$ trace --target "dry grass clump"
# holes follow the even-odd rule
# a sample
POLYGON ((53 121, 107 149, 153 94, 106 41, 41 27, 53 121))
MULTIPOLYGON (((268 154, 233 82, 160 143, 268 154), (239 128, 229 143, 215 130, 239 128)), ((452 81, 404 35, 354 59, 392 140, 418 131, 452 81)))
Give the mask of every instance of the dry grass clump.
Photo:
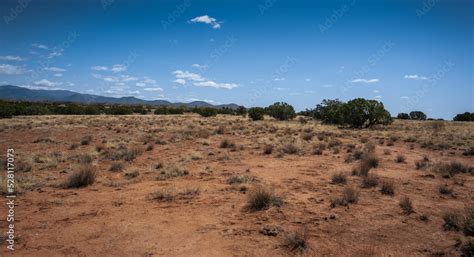
POLYGON ((405 156, 400 154, 401 155, 397 155, 396 160, 395 158, 396 163, 404 163, 406 159, 406 158, 405 156))
POLYGON ((417 161, 415 161, 415 165, 417 170, 423 169, 429 166, 429 158, 426 156, 424 156, 421 160, 417 161))
POLYGON ((288 154, 296 154, 300 152, 301 150, 296 144, 292 142, 288 142, 288 143, 283 144, 282 148, 282 152, 288 154))
POLYGON ((264 145, 263 149, 263 153, 267 155, 272 153, 273 151, 273 145, 269 144, 265 144, 267 145, 264 145))
POLYGON ((30 172, 32 169, 32 165, 30 161, 22 160, 16 160, 15 165, 15 171, 22 172, 30 172))
POLYGON ((465 236, 474 236, 474 205, 467 205, 464 210, 453 210, 445 212, 443 216, 444 223, 443 228, 448 231, 463 231, 465 236))
POLYGON ((248 193, 247 208, 251 211, 258 211, 267 209, 273 206, 280 207, 283 205, 283 201, 280 197, 275 194, 273 190, 267 187, 261 185, 257 185, 248 193))
POLYGON ((253 176, 245 175, 235 175, 231 177, 227 180, 227 183, 232 185, 233 184, 239 184, 246 183, 244 184, 252 183, 256 180, 255 179, 253 176))
POLYGON ((469 239, 462 243, 459 249, 462 254, 464 254, 460 256, 465 256, 467 257, 474 256, 474 239, 469 239))
POLYGON ((347 175, 345 173, 341 172, 335 174, 333 174, 331 180, 332 183, 335 184, 346 184, 347 180, 347 175))
POLYGON ((96 174, 97 174, 95 169, 94 166, 90 165, 83 165, 76 171, 70 175, 66 182, 64 186, 66 188, 78 188, 85 187, 94 183, 96 178, 96 174))
POLYGON ((89 145, 92 140, 92 136, 88 135, 89 136, 85 136, 81 138, 80 143, 82 145, 89 145))
POLYGON ((451 178, 460 173, 466 173, 470 171, 468 167, 461 163, 456 161, 453 161, 449 163, 437 163, 433 165, 432 170, 434 172, 441 175, 444 178, 451 178))
POLYGON ((326 144, 324 143, 319 143, 313 146, 313 154, 318 155, 322 155, 324 150, 326 149, 326 144))
POLYGON ((135 170, 133 171, 131 171, 124 173, 124 176, 128 179, 130 179, 135 178, 139 176, 139 172, 135 170))
POLYGON ((449 188, 447 184, 442 184, 444 185, 439 186, 438 190, 440 194, 449 195, 453 195, 453 190, 450 188, 449 188))
POLYGON ((313 132, 304 132, 301 134, 301 138, 306 141, 311 141, 314 135, 313 132))
POLYGON ((463 214, 459 211, 448 211, 443 214, 444 225, 443 226, 444 230, 449 231, 460 231, 463 226, 463 214))
POLYGON ((164 180, 176 177, 185 176, 189 174, 188 170, 184 167, 176 163, 168 163, 161 169, 160 174, 157 179, 160 180, 164 180))
POLYGON ((118 149, 108 148, 103 151, 102 154, 106 160, 107 159, 116 161, 119 160, 128 161, 128 162, 132 161, 137 157, 143 153, 143 149, 140 147, 133 147, 129 149, 124 145, 119 145, 118 149))
POLYGON ((123 171, 124 164, 119 162, 114 162, 116 163, 112 163, 111 168, 110 166, 109 171, 115 172, 119 172, 123 171))
POLYGON ((289 251, 294 252, 303 252, 308 246, 308 235, 307 230, 308 229, 304 228, 300 231, 298 231, 290 233, 285 236, 283 246, 287 248, 289 251))
POLYGON ((340 198, 336 198, 331 200, 331 207, 333 208, 339 206, 347 206, 350 204, 355 204, 358 202, 359 196, 359 192, 354 189, 350 187, 345 187, 340 198))
POLYGON ((220 144, 220 148, 232 148, 230 149, 236 148, 236 147, 235 143, 227 139, 223 139, 225 140, 222 140, 220 144))
POLYGON ((395 193, 395 187, 393 182, 385 180, 386 181, 382 181, 380 190, 382 194, 389 195, 394 195, 395 193))
POLYGON ((411 199, 407 196, 405 196, 401 198, 399 204, 400 208, 403 210, 404 214, 408 215, 414 212, 414 210, 413 205, 411 199))
POLYGON ((173 191, 169 189, 164 189, 162 190, 156 191, 150 194, 150 198, 151 200, 162 201, 172 201, 175 197, 175 195, 173 191))
POLYGON ((379 163, 379 159, 378 158, 375 154, 370 152, 366 152, 362 157, 362 158, 357 168, 353 171, 353 175, 361 176, 363 177, 367 176, 370 170, 370 169, 375 168, 377 167, 379 163))
POLYGON ((369 188, 376 187, 378 185, 379 179, 377 175, 373 174, 368 174, 368 175, 363 177, 362 179, 361 186, 363 188, 369 188))

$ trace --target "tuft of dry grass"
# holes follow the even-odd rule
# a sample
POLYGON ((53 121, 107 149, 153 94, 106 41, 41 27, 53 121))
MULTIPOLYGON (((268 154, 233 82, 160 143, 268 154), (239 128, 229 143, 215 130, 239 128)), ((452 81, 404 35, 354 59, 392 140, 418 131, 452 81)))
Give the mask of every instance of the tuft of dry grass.
POLYGON ((432 166, 432 171, 440 175, 444 178, 451 178, 460 173, 467 173, 470 169, 465 165, 461 163, 456 161, 453 161, 449 163, 437 163, 432 166))
POLYGON ((92 140, 92 136, 88 135, 89 136, 85 136, 81 138, 80 143, 82 145, 89 145, 92 140))
POLYGON ((376 187, 378 184, 379 179, 377 175, 373 174, 369 174, 368 176, 364 176, 362 179, 361 186, 363 188, 369 188, 376 187))
POLYGON ((307 230, 308 229, 304 228, 302 230, 290 233, 289 233, 285 236, 283 246, 285 246, 289 251, 294 252, 303 252, 308 246, 308 235, 307 230))
POLYGON ((239 184, 246 183, 244 184, 253 183, 255 180, 255 178, 251 176, 247 175, 237 175, 230 177, 227 181, 227 183, 232 185, 233 184, 239 184))
POLYGON ((263 149, 263 153, 267 155, 272 153, 273 151, 273 145, 267 144, 265 145, 264 145, 263 149))
POLYGON ((333 174, 331 180, 332 183, 335 184, 346 184, 347 180, 347 175, 345 173, 341 172, 335 174, 333 174))
POLYGON ((64 187, 69 188, 78 188, 85 187, 94 183, 96 178, 96 174, 97 174, 95 169, 94 166, 90 165, 83 165, 76 171, 70 175, 65 184, 64 187))
POLYGON ((280 197, 275 194, 273 190, 267 187, 261 185, 257 185, 248 193, 247 208, 251 211, 258 211, 267 209, 273 206, 280 207, 283 205, 283 201, 280 197))
POLYGON ((397 155, 396 160, 395 158, 396 163, 404 163, 406 159, 406 158, 405 156, 400 154, 401 155, 397 155))
POLYGON ((333 208, 339 206, 347 206, 350 204, 355 204, 358 202, 359 196, 359 192, 354 189, 350 187, 345 187, 340 198, 336 198, 331 200, 331 207, 333 208))
POLYGON ((394 195, 395 193, 395 187, 393 182, 385 180, 386 181, 382 181, 380 190, 382 194, 389 195, 394 195))
POLYGON ((115 172, 119 172, 123 171, 123 165, 124 167, 123 163, 117 162, 113 163, 112 162, 111 168, 110 166, 109 171, 115 172))
POLYGON ((404 214, 408 215, 414 212, 414 210, 413 205, 411 199, 407 196, 405 196, 401 198, 399 204, 400 208, 403 210, 404 214))

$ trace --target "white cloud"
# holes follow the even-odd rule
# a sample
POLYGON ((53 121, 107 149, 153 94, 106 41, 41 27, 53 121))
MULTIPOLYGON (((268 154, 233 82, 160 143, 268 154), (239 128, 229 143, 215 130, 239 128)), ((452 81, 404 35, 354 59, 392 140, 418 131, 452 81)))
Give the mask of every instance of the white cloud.
POLYGON ((325 84, 320 87, 326 88, 330 88, 333 86, 329 84, 325 84))
POLYGON ((47 49, 49 48, 45 45, 43 44, 39 44, 35 43, 31 45, 32 47, 40 49, 47 49))
POLYGON ((137 82, 135 85, 139 87, 144 87, 147 85, 145 83, 141 82, 137 82))
POLYGON ((123 72, 127 70, 127 66, 126 66, 122 64, 115 64, 110 67, 104 66, 92 66, 91 69, 97 71, 113 71, 111 72, 118 73, 123 72))
POLYGON ((194 81, 204 81, 205 79, 200 75, 196 73, 192 73, 188 71, 184 71, 178 70, 174 72, 173 73, 177 79, 182 79, 194 81))
POLYGON ((409 99, 409 97, 407 96, 402 96, 399 98, 404 99, 409 99))
POLYGON ((0 64, 0 74, 7 75, 19 75, 24 73, 25 71, 25 69, 23 67, 6 64, 0 64))
POLYGON ((209 103, 215 103, 215 101, 213 100, 205 99, 191 98, 187 98, 183 100, 186 102, 192 102, 201 101, 209 103))
POLYGON ((209 87, 218 88, 231 89, 237 87, 238 87, 238 85, 233 83, 219 83, 209 80, 208 81, 198 82, 194 83, 193 85, 200 87, 209 87))
POLYGON ((127 70, 127 67, 125 65, 121 64, 117 64, 113 65, 110 69, 112 72, 117 73, 123 72, 127 70))
POLYGON ((132 76, 126 75, 121 75, 121 80, 125 82, 131 81, 135 81, 139 79, 137 78, 132 76))
POLYGON ((182 79, 177 79, 172 82, 179 84, 184 85, 186 84, 186 80, 182 79))
POLYGON ((306 78, 305 80, 306 82, 310 82, 312 80, 310 78, 306 78))
POLYGON ((364 79, 358 78, 360 79, 355 79, 350 82, 355 83, 367 83, 365 84, 375 83, 379 82, 379 79, 364 79))
POLYGON ((33 83, 35 86, 46 87, 55 87, 59 86, 63 84, 62 82, 52 82, 46 79, 41 79, 43 80, 36 81, 33 83))
POLYGON ((206 65, 194 64, 190 65, 195 68, 201 69, 205 69, 209 66, 206 65))
POLYGON ((375 98, 374 99, 380 100, 382 97, 383 96, 378 95, 373 97, 375 98))
POLYGON ((234 83, 219 83, 208 79, 203 77, 199 74, 190 72, 188 71, 177 70, 172 73, 175 75, 176 80, 172 81, 174 82, 181 85, 185 85, 187 81, 191 81, 192 82, 194 86, 201 87, 207 87, 218 88, 231 89, 237 87, 238 87, 238 85, 234 83))
POLYGON ((142 82, 146 84, 156 84, 156 80, 150 79, 152 78, 144 77, 144 80, 142 82))
POLYGON ((284 91, 290 89, 288 88, 277 87, 273 89, 276 89, 274 90, 280 91, 284 91))
POLYGON ((104 71, 108 70, 108 68, 104 66, 95 66, 91 67, 92 70, 99 71, 104 71))
POLYGON ((211 17, 207 15, 203 15, 205 16, 199 16, 192 19, 188 22, 195 23, 203 23, 211 25, 214 29, 218 29, 222 26, 217 21, 216 19, 211 17))
POLYGON ((372 93, 380 93, 380 91, 376 89, 372 91, 374 92, 372 93))
POLYGON ((50 52, 48 58, 59 57, 57 56, 62 56, 63 54, 64 49, 60 49, 56 50, 52 52, 50 52))
POLYGON ((283 78, 274 78, 274 81, 284 81, 287 79, 285 78, 281 77, 283 78))
POLYGON ((421 80, 427 80, 428 78, 424 76, 420 76, 416 74, 412 74, 414 75, 405 75, 404 78, 406 79, 421 80))
POLYGON ((57 73, 53 75, 56 77, 61 77, 64 75, 61 73, 57 73))
POLYGON ((152 92, 163 91, 163 89, 158 87, 147 87, 149 88, 145 88, 142 90, 152 92))
POLYGON ((23 61, 27 59, 17 56, 12 56, 8 55, 6 56, 0 56, 0 60, 11 61, 23 61))
POLYGON ((48 67, 44 68, 44 70, 52 72, 65 72, 66 70, 62 68, 56 67, 48 67))

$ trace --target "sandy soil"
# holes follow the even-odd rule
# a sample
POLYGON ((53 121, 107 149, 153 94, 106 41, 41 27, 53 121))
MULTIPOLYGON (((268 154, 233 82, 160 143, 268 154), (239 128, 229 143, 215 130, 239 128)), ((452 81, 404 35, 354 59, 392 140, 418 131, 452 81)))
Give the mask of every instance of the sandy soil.
MULTIPOLYGON (((9 145, 15 149, 18 161, 31 166, 31 171, 16 171, 19 189, 15 207, 16 249, 13 253, 6 249, 6 241, 1 242, 1 256, 286 256, 290 255, 313 256, 429 256, 442 253, 448 256, 458 256, 458 241, 469 239, 460 231, 444 231, 443 214, 449 210, 459 210, 474 203, 474 176, 466 172, 447 179, 429 169, 416 169, 415 162, 427 155, 431 163, 458 161, 467 166, 474 166, 474 157, 461 155, 464 150, 474 145, 474 124, 446 125, 433 131, 420 123, 396 122, 387 129, 367 130, 345 130, 312 122, 307 123, 267 121, 252 122, 239 117, 212 117, 138 115, 134 116, 68 117, 64 116, 22 117, 0 121, 1 130, 0 149, 3 157, 9 145), (393 181, 396 193, 392 196, 382 194, 379 186, 367 189, 360 187, 362 177, 350 175, 360 160, 347 161, 347 156, 357 149, 362 149, 367 142, 374 144, 379 165, 369 171, 384 181, 393 181), (250 212, 246 207, 249 193, 256 185, 264 185, 284 200, 284 206, 250 212), (79 157, 85 154, 92 158, 92 165, 97 172, 96 182, 88 187, 68 189, 60 186, 83 164, 79 157), (104 157, 104 149, 118 149, 120 144, 141 150, 133 161, 111 160, 104 157), (346 186, 359 191, 359 201, 354 205, 331 207, 331 200, 339 196, 346 186), (308 234, 306 250, 290 250, 286 245, 288 235, 303 230, 308 234), (173 164, 185 170, 190 174, 162 179, 162 170, 173 164), (407 216, 398 205, 402 196, 410 196, 415 211, 407 216), (152 200, 151 193, 166 190, 177 194, 171 201, 152 200), (236 175, 248 175, 257 180, 251 183, 229 184, 228 179, 236 175), (347 184, 333 184, 330 178, 337 172, 347 173, 347 184), (295 154, 284 153, 282 147, 290 140, 300 150, 295 154), (326 147, 322 155, 312 154, 313 146, 323 142, 333 146, 326 147), (260 233, 263 226, 274 227, 279 231, 275 237, 260 233), (123 172, 108 171, 111 165, 118 162, 123 164, 123 172), (445 183, 454 194, 439 194, 439 187, 445 183), (221 148, 220 143, 226 139, 237 145, 230 148, 221 148), (267 144, 273 145, 272 154, 264 154, 262 149, 267 144), (178 194, 194 188, 200 193, 193 195, 178 194), (81 138, 91 135, 92 141, 81 146, 81 138), (315 134, 309 141, 300 137, 305 133, 315 134), (397 155, 402 155, 407 159, 400 163, 395 162, 397 155)), ((6 230, 6 204, 0 206, 2 235, 6 230)))

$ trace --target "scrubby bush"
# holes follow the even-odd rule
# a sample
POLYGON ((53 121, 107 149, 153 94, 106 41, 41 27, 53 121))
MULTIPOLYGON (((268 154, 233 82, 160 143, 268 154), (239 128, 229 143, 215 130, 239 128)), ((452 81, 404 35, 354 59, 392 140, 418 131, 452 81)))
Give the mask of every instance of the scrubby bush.
POLYGON ((68 188, 78 188, 85 187, 94 183, 95 181, 96 176, 96 172, 94 167, 90 165, 87 165, 80 167, 80 169, 71 174, 67 181, 66 182, 65 187, 68 188))
POLYGON ((347 177, 345 173, 341 172, 334 174, 333 175, 331 179, 331 182, 334 184, 346 184, 347 180, 347 177))
POLYGON ((208 117, 215 116, 218 114, 218 110, 216 108, 206 107, 198 107, 193 109, 193 112, 197 113, 202 116, 204 117, 208 117))
POLYGON ((266 108, 266 113, 276 119, 281 120, 288 120, 293 119, 296 115, 296 114, 293 107, 287 103, 283 102, 276 102, 266 108))
POLYGON ((474 113, 466 112, 465 113, 459 114, 456 115, 453 119, 453 121, 474 121, 474 113))
POLYGON ((426 114, 420 111, 411 111, 409 115, 411 120, 426 120, 427 117, 426 114))
POLYGON ((248 109, 248 114, 251 119, 255 121, 256 120, 263 120, 264 118, 265 111, 264 108, 258 107, 253 107, 248 109))
POLYGON ((383 103, 373 100, 368 100, 361 98, 356 98, 346 103, 342 102, 337 99, 333 100, 323 100, 321 104, 318 104, 314 110, 307 112, 311 113, 314 118, 319 119, 326 124, 334 124, 348 126, 355 128, 366 128, 378 124, 390 124, 392 120, 389 112, 384 107, 383 103))
POLYGON ((336 198, 331 200, 331 207, 333 208, 339 206, 346 206, 350 204, 354 204, 358 202, 359 196, 359 192, 354 189, 350 187, 345 187, 340 198, 336 198))
POLYGON ((405 197, 402 197, 399 203, 400 208, 401 208, 406 215, 408 215, 414 212, 414 210, 413 205, 411 199, 407 196, 403 196, 405 197))
POLYGON ((273 190, 272 190, 267 187, 263 187, 265 186, 257 185, 259 186, 255 186, 249 193, 249 196, 247 202, 247 206, 249 210, 254 211, 264 210, 267 209, 272 206, 280 207, 283 205, 283 201, 280 197, 276 196, 273 190))
POLYGON ((381 185, 381 189, 380 190, 382 194, 389 195, 394 195, 395 193, 395 187, 393 182, 391 181, 383 181, 381 185))
POLYGON ((410 118, 409 114, 405 113, 400 113, 397 115, 397 119, 401 119, 406 120, 410 119, 410 118))
POLYGON ((301 231, 299 231, 287 234, 285 237, 285 240, 283 245, 289 250, 293 252, 301 252, 305 250, 308 246, 308 237, 306 229, 305 228, 301 231))

